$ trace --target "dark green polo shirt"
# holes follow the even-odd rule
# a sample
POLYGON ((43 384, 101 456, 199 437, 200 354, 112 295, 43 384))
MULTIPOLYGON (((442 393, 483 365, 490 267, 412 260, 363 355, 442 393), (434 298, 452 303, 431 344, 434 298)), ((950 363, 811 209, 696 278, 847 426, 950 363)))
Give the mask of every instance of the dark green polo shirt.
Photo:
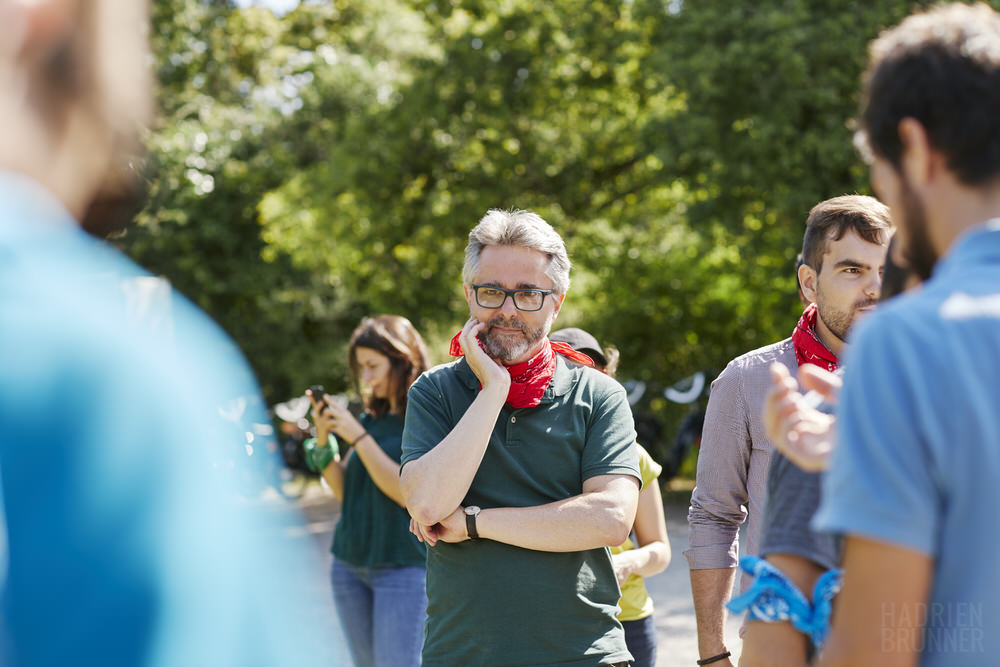
MULTIPOLYGON (((425 566, 425 548, 409 530, 409 516, 406 510, 380 491, 372 479, 356 452, 347 463, 344 480, 344 495, 340 517, 334 533, 332 552, 339 559, 357 566, 425 566)), ((403 421, 393 414, 378 418, 363 413, 361 423, 383 451, 394 460, 400 460, 403 421)))
MULTIPOLYGON (((485 539, 454 544, 440 543, 428 550, 427 569, 428 619, 423 658, 424 667, 562 665, 597 666, 629 659, 621 626, 616 617, 620 592, 607 548, 565 553, 533 551, 485 539)), ((487 508, 537 506, 581 494, 584 480, 602 474, 626 474, 639 477, 633 420, 623 387, 604 374, 566 361, 559 355, 556 372, 538 407, 518 409, 503 406, 479 469, 463 504, 487 508)), ((403 466, 433 448, 452 430, 477 396, 479 382, 464 359, 426 371, 410 389, 402 446, 403 466)))

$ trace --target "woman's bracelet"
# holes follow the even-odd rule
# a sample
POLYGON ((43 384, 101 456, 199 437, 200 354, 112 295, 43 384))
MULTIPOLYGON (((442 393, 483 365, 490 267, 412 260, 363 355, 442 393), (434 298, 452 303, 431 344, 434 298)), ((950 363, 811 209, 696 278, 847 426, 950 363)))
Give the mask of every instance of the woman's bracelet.
POLYGON ((697 660, 697 665, 706 665, 720 661, 727 658, 731 656, 731 652, 727 651, 725 652, 708 658, 697 660))
POLYGON ((335 460, 339 450, 336 440, 330 433, 327 440, 327 444, 319 445, 314 437, 303 442, 303 447, 305 451, 305 458, 307 466, 314 472, 321 473, 335 460))
POLYGON ((356 439, 349 443, 349 446, 352 447, 354 446, 364 438, 370 435, 367 431, 364 431, 361 435, 356 438, 356 439))

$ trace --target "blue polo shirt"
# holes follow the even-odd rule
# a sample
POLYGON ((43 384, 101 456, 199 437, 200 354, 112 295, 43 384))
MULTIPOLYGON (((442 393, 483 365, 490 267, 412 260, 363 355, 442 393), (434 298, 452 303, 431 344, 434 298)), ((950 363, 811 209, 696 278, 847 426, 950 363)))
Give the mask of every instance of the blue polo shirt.
POLYGON ((160 299, 143 299, 138 294, 157 281, 109 246, 86 235, 50 193, 25 178, 0 171, 0 665, 229 665, 328 664, 332 652, 313 612, 322 605, 312 544, 292 545, 284 531, 288 517, 256 500, 261 488, 255 462, 270 455, 266 435, 269 422, 251 371, 234 345, 205 315, 160 283, 160 299))
MULTIPOLYGON (((620 593, 608 548, 556 553, 531 550, 484 539, 451 544, 440 542, 427 550, 428 617, 422 663, 425 667, 476 665, 495 667, 557 665, 594 667, 629 660, 622 627, 617 618, 620 593)), ((463 504, 486 508, 539 506, 581 494, 584 480, 604 474, 625 474, 640 478, 633 420, 624 388, 603 373, 568 362, 557 354, 557 368, 539 406, 517 409, 503 405, 485 453, 463 504)), ((420 457, 444 439, 470 407, 479 390, 479 382, 465 359, 426 371, 410 388, 402 445, 402 466, 420 457)))
MULTIPOLYGON (((924 650, 921 665, 947 667, 992 664, 1000 653, 1000 572, 997 561, 1000 542, 996 518, 1000 500, 1000 218, 961 235, 922 289, 894 300, 860 324, 845 361, 847 371, 838 412, 838 445, 823 487, 823 504, 813 523, 817 529, 866 537, 917 551, 934 559, 933 582, 927 609, 927 630, 922 640, 900 632, 884 637, 889 651, 893 642, 913 641, 924 650)), ((908 625, 900 609, 883 611, 897 616, 889 621, 908 625)))

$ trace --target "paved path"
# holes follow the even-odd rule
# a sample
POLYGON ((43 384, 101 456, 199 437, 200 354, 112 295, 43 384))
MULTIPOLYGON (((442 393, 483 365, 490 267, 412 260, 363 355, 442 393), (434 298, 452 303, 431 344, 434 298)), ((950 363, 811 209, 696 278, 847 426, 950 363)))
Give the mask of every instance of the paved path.
MULTIPOLYGON (((665 508, 668 531, 673 556, 671 564, 663 573, 647 579, 647 588, 654 600, 656 608, 655 617, 659 640, 657 667, 691 667, 697 659, 696 627, 687 566, 683 551, 687 548, 688 530, 685 505, 667 504, 665 508)), ((309 488, 297 504, 305 511, 307 525, 289 529, 289 534, 296 539, 310 539, 313 543, 327 573, 332 558, 329 552, 333 531, 339 512, 339 504, 326 491, 317 485, 309 488)), ((330 665, 340 667, 350 665, 331 596, 326 596, 323 608, 312 610, 310 623, 323 622, 329 625, 336 653, 330 656, 330 665)), ((730 617, 727 626, 727 643, 735 658, 739 655, 738 629, 741 620, 730 617)), ((329 584, 325 576, 319 584, 328 590, 329 584)))
MULTIPOLYGON (((689 572, 683 552, 687 549, 688 542, 687 505, 667 504, 665 508, 666 519, 672 554, 671 563, 663 573, 646 579, 647 589, 655 603, 655 616, 659 642, 657 667, 692 667, 698 658, 695 616, 690 586, 689 572)), ((741 619, 730 616, 727 622, 726 634, 727 646, 733 654, 734 665, 739 655, 740 642, 738 635, 741 619)))

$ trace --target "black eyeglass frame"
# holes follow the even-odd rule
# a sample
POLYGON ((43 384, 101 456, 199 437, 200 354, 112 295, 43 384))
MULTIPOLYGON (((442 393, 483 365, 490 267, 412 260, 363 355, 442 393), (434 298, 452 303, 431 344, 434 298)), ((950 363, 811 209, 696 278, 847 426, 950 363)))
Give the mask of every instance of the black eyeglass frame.
POLYGON ((481 308, 496 309, 502 308, 506 302, 507 298, 511 298, 516 309, 525 312, 538 312, 544 305, 546 296, 553 294, 554 290, 549 290, 533 288, 526 288, 511 290, 492 285, 478 284, 473 284, 472 286, 475 296, 476 302, 481 308), (480 301, 479 292, 480 288, 491 289, 504 293, 504 298, 497 306, 489 306, 484 304, 480 301), (542 295, 541 302, 537 308, 523 308, 518 304, 517 295, 525 293, 538 293, 542 295))

